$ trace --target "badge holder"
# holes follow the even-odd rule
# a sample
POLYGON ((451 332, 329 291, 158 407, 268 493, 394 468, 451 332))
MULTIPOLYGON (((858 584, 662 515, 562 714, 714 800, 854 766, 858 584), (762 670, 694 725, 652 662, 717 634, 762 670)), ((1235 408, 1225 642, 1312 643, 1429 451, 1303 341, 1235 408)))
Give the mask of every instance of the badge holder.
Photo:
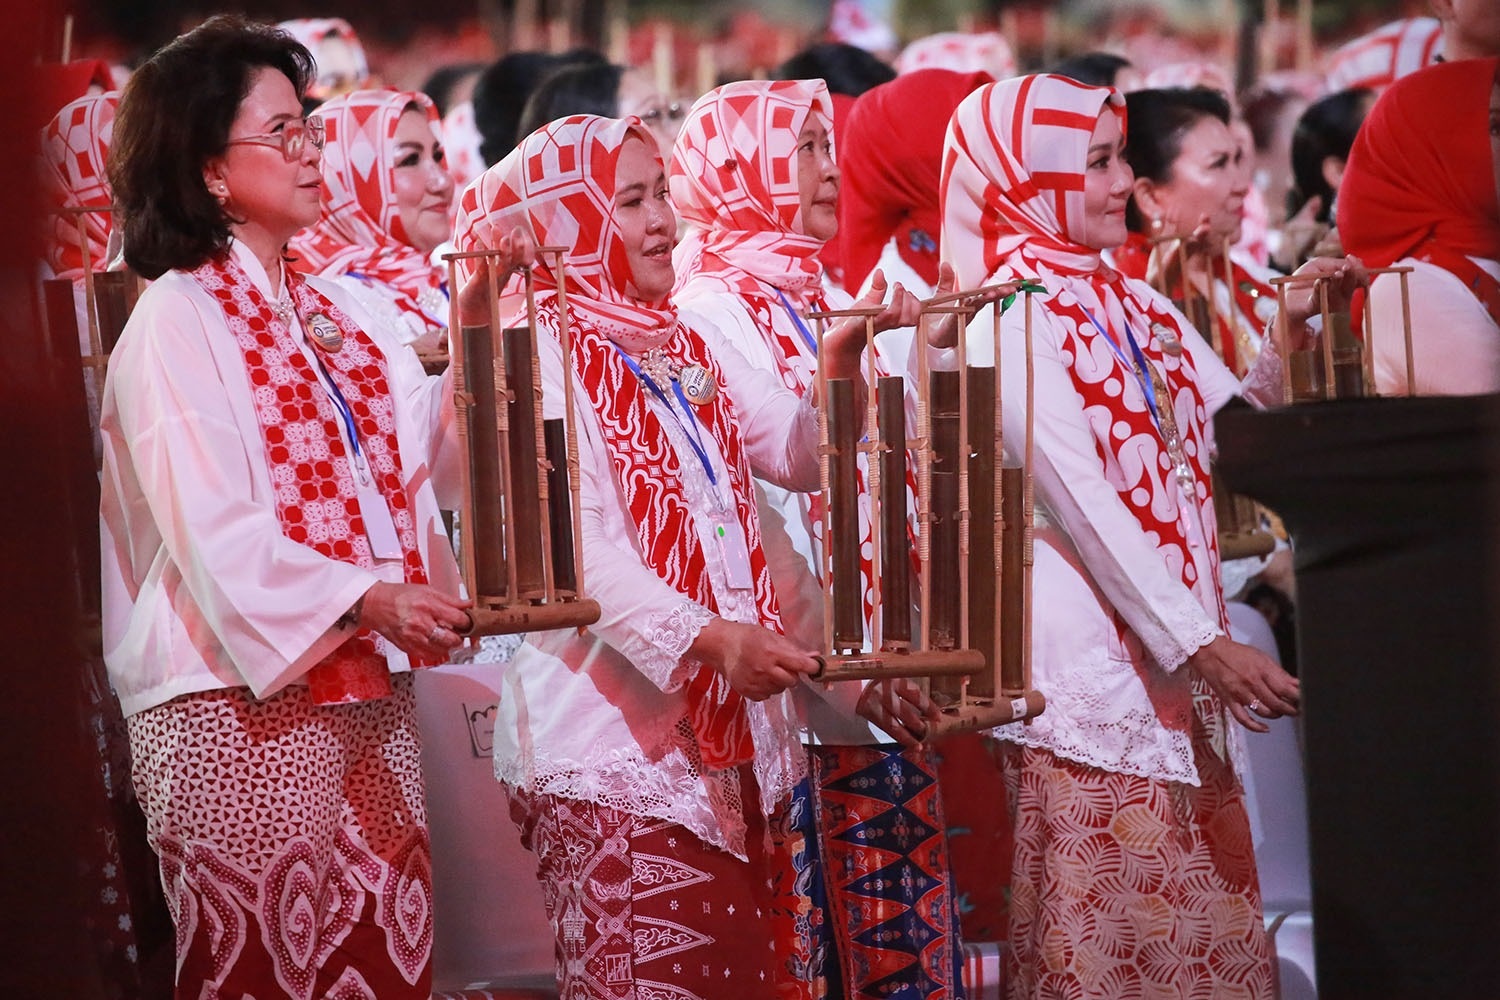
MULTIPOLYGON (((914 678, 942 711, 942 721, 928 726, 927 739, 1030 719, 1045 709, 1044 697, 1030 687, 1031 482, 1023 467, 1003 468, 999 367, 968 368, 964 335, 958 338, 959 371, 931 372, 926 349, 917 349, 916 436, 907 437, 905 377, 877 375, 873 321, 881 306, 812 313, 820 349, 826 320, 857 316, 865 321, 866 382, 871 388, 861 423, 854 380, 829 378, 820 363, 817 377, 822 487, 822 572, 825 595, 825 648, 815 680, 832 681, 914 678), (870 612, 865 614, 859 519, 861 466, 867 479, 871 541, 870 612), (908 533, 907 475, 913 457, 917 466, 916 570, 908 533), (975 522, 983 526, 977 538, 970 533, 975 522)), ((924 303, 916 332, 924 344, 932 317, 957 313, 961 325, 977 311, 968 301, 985 290, 1025 296, 1028 397, 1031 383, 1031 294, 1040 287, 1017 282, 933 298, 924 303)), ((1001 309, 997 303, 993 329, 995 357, 1000 358, 1001 309)), ((1023 456, 1029 460, 1034 435, 1029 415, 1023 456)))
MULTIPOLYGON (((451 360, 460 445, 465 455, 460 530, 461 564, 466 590, 474 602, 470 628, 458 630, 467 637, 585 627, 600 619, 600 605, 584 594, 579 493, 580 477, 572 377, 562 378, 564 419, 544 419, 542 383, 538 355, 534 278, 529 268, 519 274, 525 293, 527 325, 499 330, 499 251, 474 251, 446 254, 451 289, 458 289, 457 261, 489 257, 488 323, 468 327, 460 323, 456 290, 450 301, 451 360)), ((571 358, 571 337, 565 289, 557 288, 558 325, 563 359, 571 358)), ((565 267, 565 247, 538 247, 537 252, 560 275, 565 267)))

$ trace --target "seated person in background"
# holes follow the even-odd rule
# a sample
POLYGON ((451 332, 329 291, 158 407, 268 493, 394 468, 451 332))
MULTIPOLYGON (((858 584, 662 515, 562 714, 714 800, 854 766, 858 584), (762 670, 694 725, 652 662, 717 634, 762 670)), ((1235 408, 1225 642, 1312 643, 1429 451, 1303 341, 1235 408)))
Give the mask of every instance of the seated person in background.
POLYGON ((1441 64, 1397 80, 1376 102, 1353 144, 1341 185, 1337 217, 1344 248, 1370 267, 1412 267, 1409 282, 1414 357, 1412 385, 1407 378, 1399 275, 1377 275, 1370 290, 1376 387, 1380 393, 1463 394, 1500 391, 1500 158, 1500 57, 1441 64))

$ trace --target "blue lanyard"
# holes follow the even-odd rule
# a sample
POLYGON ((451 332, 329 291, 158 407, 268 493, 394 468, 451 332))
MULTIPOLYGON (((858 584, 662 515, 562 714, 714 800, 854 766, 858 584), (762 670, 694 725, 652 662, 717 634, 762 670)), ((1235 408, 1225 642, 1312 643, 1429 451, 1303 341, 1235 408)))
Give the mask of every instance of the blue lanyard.
POLYGON ((349 437, 354 457, 357 461, 361 456, 361 448, 354 418, 349 404, 329 372, 315 347, 312 354, 324 376, 323 384, 340 415, 349 437))
MULTIPOLYGON (((1153 419, 1160 432, 1161 422, 1154 385, 1148 374, 1147 361, 1133 334, 1127 318, 1125 324, 1126 338, 1129 343, 1135 362, 1134 371, 1146 398, 1153 419)), ((1132 368, 1131 362, 1125 356, 1116 340, 1105 327, 1100 324, 1091 311, 1080 305, 1091 323, 1104 337, 1117 357, 1125 367, 1132 368)))
POLYGON ((696 454, 711 484, 717 487, 717 479, 710 459, 701 442, 701 433, 698 422, 678 382, 673 380, 672 385, 676 399, 687 418, 685 422, 678 416, 666 395, 653 379, 639 367, 638 363, 616 345, 612 345, 619 353, 624 362, 637 377, 644 383, 669 411, 684 430, 688 438, 688 442, 696 454))
POLYGON ((793 321, 810 354, 816 358, 818 353, 818 346, 816 340, 801 317, 796 311, 782 290, 778 289, 777 294, 785 309, 793 321))

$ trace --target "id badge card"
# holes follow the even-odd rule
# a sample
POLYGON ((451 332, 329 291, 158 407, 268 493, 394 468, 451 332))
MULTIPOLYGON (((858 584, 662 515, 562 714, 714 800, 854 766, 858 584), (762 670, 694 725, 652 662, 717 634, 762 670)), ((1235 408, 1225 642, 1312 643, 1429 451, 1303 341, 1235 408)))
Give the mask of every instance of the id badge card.
POLYGON ((712 522, 712 534, 723 560, 728 586, 737 589, 753 589, 754 582, 747 542, 740 524, 730 511, 723 514, 716 514, 712 522))
POLYGON ((403 555, 396 529, 384 497, 375 488, 365 486, 356 479, 356 493, 367 536, 371 546, 371 553, 374 559, 401 559, 403 555))

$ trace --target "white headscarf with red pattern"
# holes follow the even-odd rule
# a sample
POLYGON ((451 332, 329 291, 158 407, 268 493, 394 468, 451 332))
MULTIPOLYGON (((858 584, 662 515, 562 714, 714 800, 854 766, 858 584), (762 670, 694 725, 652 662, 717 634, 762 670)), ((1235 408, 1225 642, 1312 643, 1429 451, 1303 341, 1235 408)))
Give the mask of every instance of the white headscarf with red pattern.
POLYGON ((824 271, 818 256, 825 243, 803 232, 796 154, 799 136, 810 114, 815 116, 833 140, 833 104, 822 80, 739 81, 711 90, 694 104, 673 148, 669 172, 670 195, 681 218, 698 227, 674 252, 678 291, 690 281, 706 278, 740 293, 780 289, 797 303, 819 291, 824 271))
POLYGON ((326 135, 322 171, 321 216, 317 223, 295 236, 289 243, 297 270, 332 278, 349 272, 390 286, 402 296, 401 308, 425 313, 432 323, 446 323, 446 315, 432 315, 442 296, 441 273, 411 241, 402 224, 395 186, 397 151, 395 136, 400 118, 409 108, 417 109, 437 137, 439 124, 435 106, 427 96, 415 91, 360 90, 329 100, 316 110, 325 120, 326 135))

